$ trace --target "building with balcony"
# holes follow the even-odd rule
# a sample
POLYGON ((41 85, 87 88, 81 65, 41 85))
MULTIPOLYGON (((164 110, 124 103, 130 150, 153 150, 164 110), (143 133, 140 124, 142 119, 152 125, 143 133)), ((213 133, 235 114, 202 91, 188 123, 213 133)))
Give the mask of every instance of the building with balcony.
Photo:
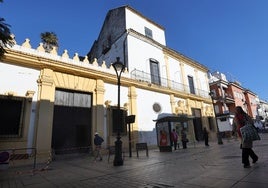
POLYGON ((219 72, 215 72, 210 74, 210 89, 213 94, 214 106, 217 119, 219 123, 227 118, 228 123, 224 125, 229 127, 220 127, 220 131, 224 132, 225 131, 231 131, 235 109, 236 106, 240 106, 255 120, 258 114, 259 99, 257 95, 248 89, 244 88, 238 81, 230 81, 227 79, 225 74, 219 72))
POLYGON ((29 38, 21 45, 17 44, 9 49, 0 63, 0 97, 3 107, 1 111, 4 126, 0 129, 1 148, 26 148, 36 147, 39 155, 48 155, 52 150, 57 154, 73 152, 88 152, 93 146, 93 136, 96 131, 105 138, 104 147, 113 145, 116 138, 116 124, 114 116, 117 105, 117 82, 116 75, 111 65, 119 57, 126 67, 121 77, 121 87, 120 106, 125 115, 135 115, 135 122, 131 125, 131 129, 127 131, 127 126, 122 127, 122 134, 123 148, 128 149, 128 131, 130 131, 133 145, 139 142, 146 142, 150 146, 157 145, 155 121, 162 114, 182 115, 191 117, 188 123, 178 122, 172 126, 180 133, 180 129, 186 129, 190 142, 203 140, 202 130, 204 126, 210 131, 211 139, 216 139, 216 127, 212 102, 209 93, 208 71, 207 67, 184 55, 166 46, 165 31, 163 27, 144 16, 129 6, 124 6, 109 11, 106 17, 98 38, 92 46, 90 51, 84 58, 76 54, 70 59, 67 49, 60 56, 55 49, 46 53, 42 43, 35 49, 31 46, 29 38))
MULTIPOLYGON (((161 112, 166 113, 181 113, 195 116, 193 125, 194 139, 198 140, 202 139, 202 130, 203 126, 209 126, 213 121, 209 123, 207 117, 210 116, 212 117, 213 111, 210 106, 209 88, 207 74, 208 70, 205 66, 190 58, 170 48, 166 45, 165 34, 165 28, 151 20, 129 6, 124 6, 110 10, 107 14, 98 37, 92 46, 88 54, 90 61, 97 57, 99 66, 103 61, 108 62, 112 62, 117 56, 126 65, 130 78, 135 80, 149 87, 141 88, 135 87, 138 96, 137 100, 137 104, 146 104, 146 108, 138 106, 138 111, 134 112, 129 111, 128 113, 138 115, 137 123, 139 124, 138 131, 150 131, 154 128, 148 116, 142 118, 142 114, 150 113, 149 117, 154 117, 158 115, 150 109, 155 103, 161 105, 161 112), (205 109, 210 110, 210 115, 206 114, 205 109), (151 92, 155 93, 152 97, 151 92)), ((215 131, 214 126, 211 125, 211 130, 215 131)))

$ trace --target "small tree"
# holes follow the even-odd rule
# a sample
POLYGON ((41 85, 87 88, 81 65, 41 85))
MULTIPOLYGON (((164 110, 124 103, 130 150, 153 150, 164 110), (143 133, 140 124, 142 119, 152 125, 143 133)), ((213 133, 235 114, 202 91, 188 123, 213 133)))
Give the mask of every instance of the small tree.
POLYGON ((43 47, 44 47, 46 52, 50 52, 53 48, 54 47, 58 47, 58 40, 57 35, 53 32, 43 32, 45 33, 41 33, 40 36, 43 43, 43 47))
MULTIPOLYGON (((8 47, 14 45, 14 43, 13 39, 11 35, 11 34, 9 27, 11 26, 5 23, 5 19, 0 17, 0 60, 3 56, 5 52, 6 53, 5 47, 8 47)), ((4 0, 0 0, 1 4, 3 1, 4 0)))

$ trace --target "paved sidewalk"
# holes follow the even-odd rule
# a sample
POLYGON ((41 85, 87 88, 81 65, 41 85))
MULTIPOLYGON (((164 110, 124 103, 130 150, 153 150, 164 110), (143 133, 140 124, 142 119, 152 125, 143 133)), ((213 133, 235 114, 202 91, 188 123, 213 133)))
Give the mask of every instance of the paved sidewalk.
POLYGON ((109 164, 106 155, 103 161, 94 162, 93 158, 89 156, 80 156, 76 158, 63 159, 53 161, 47 170, 41 171, 40 169, 45 166, 45 162, 37 165, 37 169, 34 173, 30 170, 32 166, 26 165, 11 165, 9 169, 0 171, 0 187, 4 188, 23 187, 28 188, 73 187, 98 187, 110 188, 114 187, 157 188, 169 187, 188 188, 212 187, 219 188, 247 188, 251 187, 260 188, 268 188, 268 133, 260 135, 263 140, 254 142, 254 150, 259 157, 259 161, 250 168, 246 170, 241 163, 241 151, 239 148, 239 141, 233 139, 229 140, 223 140, 224 144, 219 146, 216 142, 210 143, 210 147, 205 147, 204 142, 189 145, 187 149, 180 149, 173 152, 161 152, 157 149, 149 150, 149 157, 146 157, 145 151, 139 153, 139 159, 134 151, 130 159, 127 152, 123 166, 113 167, 113 155, 111 159, 109 164))

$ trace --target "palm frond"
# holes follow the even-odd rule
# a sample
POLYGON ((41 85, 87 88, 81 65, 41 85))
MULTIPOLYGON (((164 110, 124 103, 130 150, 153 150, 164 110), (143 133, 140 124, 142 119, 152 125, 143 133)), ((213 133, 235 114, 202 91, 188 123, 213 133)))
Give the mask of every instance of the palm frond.
MULTIPOLYGON (((5 19, 4 18, 0 18, 0 58, 3 57, 4 53, 6 53, 5 47, 13 46, 14 44, 14 43, 13 39, 11 35, 10 28, 9 30, 10 25, 5 23, 5 19)), ((0 1, 1 3, 1 0, 0 1)))

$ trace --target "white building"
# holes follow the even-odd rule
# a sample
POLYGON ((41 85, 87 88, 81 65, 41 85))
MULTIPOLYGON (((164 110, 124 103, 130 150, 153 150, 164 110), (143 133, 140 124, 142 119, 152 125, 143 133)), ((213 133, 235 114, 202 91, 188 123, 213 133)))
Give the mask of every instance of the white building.
MULTIPOLYGON (((202 140, 202 128, 206 126, 211 133, 211 139, 215 139, 216 131, 213 108, 209 93, 209 87, 207 74, 208 70, 205 66, 167 47, 166 45, 164 28, 145 17, 129 6, 124 6, 109 11, 107 15, 97 41, 93 45, 88 55, 81 61, 77 54, 71 59, 66 50, 60 56, 54 49, 49 53, 45 52, 42 43, 37 49, 33 49, 28 38, 22 45, 16 45, 9 49, 0 63, 1 72, 0 77, 0 99, 10 104, 17 100, 22 101, 16 113, 18 120, 10 123, 8 118, 3 121, 7 132, 0 130, 1 148, 17 148, 36 147, 38 154, 48 154, 52 147, 58 154, 73 150, 77 150, 92 146, 94 132, 99 132, 104 138, 106 146, 114 145, 116 134, 116 124, 113 113, 117 106, 117 78, 111 64, 116 61, 117 57, 126 65, 127 70, 121 75, 120 100, 121 107, 127 115, 135 115, 135 122, 131 125, 132 143, 146 142, 151 146, 157 145, 155 126, 155 121, 160 113, 179 114, 194 117, 187 125, 178 122, 172 126, 179 132, 182 128, 186 129, 190 141, 202 140), (18 131, 12 131, 12 125, 18 131)), ((124 148, 128 149, 128 139, 127 128, 123 127, 122 139, 124 148)), ((7 109, 0 108, 3 116, 7 117, 14 115, 14 111, 7 109)))
MULTIPOLYGON (((201 132, 203 124, 201 120, 204 116, 202 115, 205 111, 209 97, 209 87, 207 74, 208 70, 206 67, 166 46, 165 31, 163 27, 144 16, 129 6, 124 6, 109 11, 107 14, 98 38, 93 45, 88 55, 91 60, 97 58, 100 66, 104 60, 107 64, 115 62, 117 56, 127 66, 128 74, 122 76, 128 76, 133 79, 146 83, 150 87, 144 88, 136 88, 137 102, 137 111, 135 112, 138 118, 138 131, 152 131, 155 126, 151 119, 157 119, 157 114, 152 110, 152 106, 156 103, 160 105, 163 113, 185 113, 189 115, 193 115, 197 117, 195 124, 196 130, 200 136, 195 136, 201 139, 201 132), (178 101, 186 110, 175 112, 178 105, 178 101), (206 103, 202 102, 206 99, 206 103)), ((128 102, 122 100, 121 103, 128 102)))

